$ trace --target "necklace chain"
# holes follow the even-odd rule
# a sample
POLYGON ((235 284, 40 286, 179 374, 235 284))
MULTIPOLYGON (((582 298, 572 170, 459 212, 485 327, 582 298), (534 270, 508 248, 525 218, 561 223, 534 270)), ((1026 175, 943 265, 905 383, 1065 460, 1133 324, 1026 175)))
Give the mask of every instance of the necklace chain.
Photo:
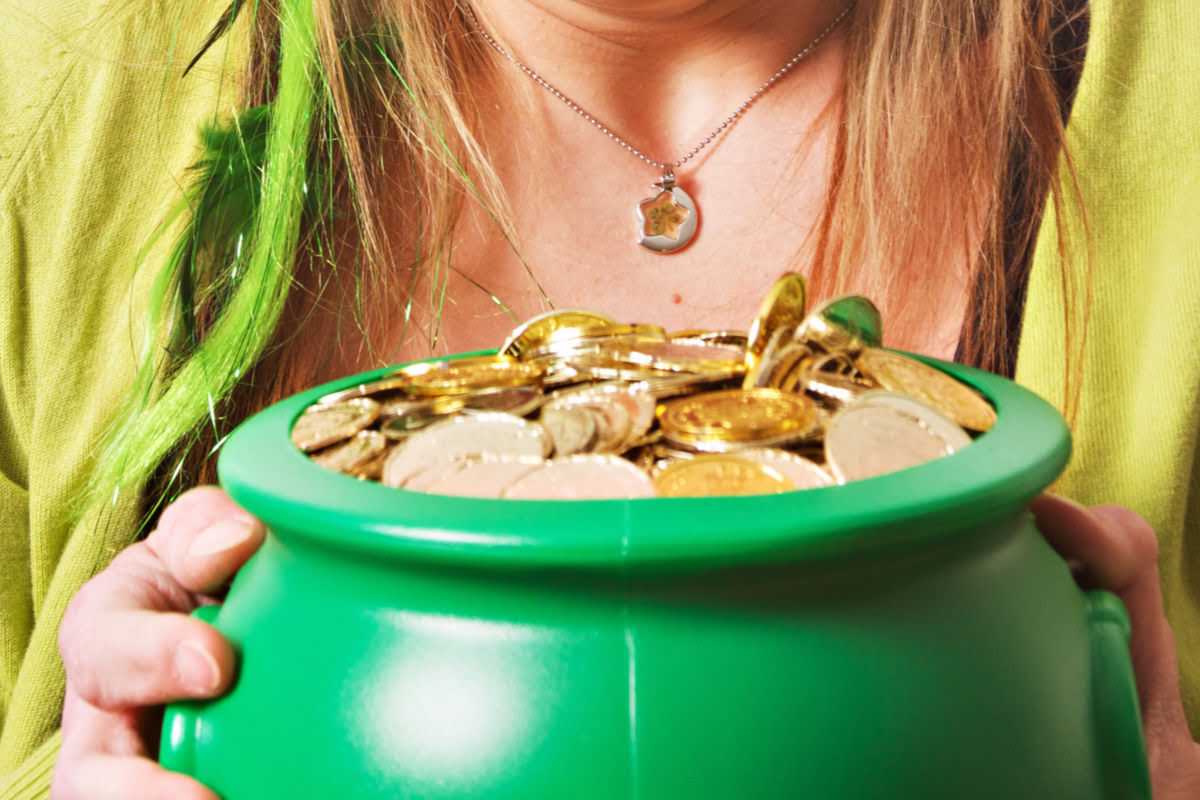
POLYGON ((827 27, 764 82, 712 131, 687 153, 673 162, 665 162, 650 157, 612 130, 530 67, 517 59, 484 29, 469 2, 463 5, 473 29, 498 53, 617 144, 644 162, 668 174, 688 163, 740 117, 763 95, 798 64, 814 51, 819 44, 838 26, 855 6, 851 1, 827 27))

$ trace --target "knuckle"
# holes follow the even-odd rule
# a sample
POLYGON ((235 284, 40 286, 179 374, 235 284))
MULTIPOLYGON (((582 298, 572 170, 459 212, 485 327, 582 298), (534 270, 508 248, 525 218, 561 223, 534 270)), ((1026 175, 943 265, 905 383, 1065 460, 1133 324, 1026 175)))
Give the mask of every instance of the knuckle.
POLYGON ((91 705, 101 708, 108 706, 109 694, 96 669, 83 660, 79 660, 69 672, 71 688, 82 699, 91 705))
POLYGON ((193 527, 187 522, 199 511, 232 503, 226 493, 218 487, 206 485, 192 488, 184 492, 164 509, 160 515, 155 533, 160 536, 170 536, 175 532, 193 527))
POLYGON ((1146 567, 1157 563, 1159 552, 1158 538, 1153 527, 1143 516, 1128 508, 1117 505, 1104 505, 1095 507, 1094 511, 1103 515, 1129 547, 1131 556, 1139 567, 1146 567))

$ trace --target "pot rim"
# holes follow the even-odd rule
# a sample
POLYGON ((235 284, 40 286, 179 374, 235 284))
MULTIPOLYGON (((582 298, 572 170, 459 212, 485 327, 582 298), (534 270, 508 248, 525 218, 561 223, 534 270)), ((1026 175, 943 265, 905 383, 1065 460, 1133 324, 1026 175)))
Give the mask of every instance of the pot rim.
MULTIPOLYGON (((290 429, 297 416, 319 397, 381 376, 397 368, 389 367, 342 378, 284 399, 244 421, 226 440, 217 464, 220 483, 234 499, 285 541, 294 537, 327 547, 415 561, 526 568, 626 568, 740 564, 839 557, 879 549, 909 549, 963 536, 1022 509, 1061 474, 1071 455, 1071 435, 1060 413, 1039 396, 1005 378, 973 368, 896 350, 942 370, 977 389, 994 404, 999 419, 992 429, 953 455, 898 472, 838 486, 761 496, 611 500, 520 500, 454 497, 404 491, 320 468, 290 442, 290 429)), ((466 357, 495 351, 479 351, 450 357, 466 357)))

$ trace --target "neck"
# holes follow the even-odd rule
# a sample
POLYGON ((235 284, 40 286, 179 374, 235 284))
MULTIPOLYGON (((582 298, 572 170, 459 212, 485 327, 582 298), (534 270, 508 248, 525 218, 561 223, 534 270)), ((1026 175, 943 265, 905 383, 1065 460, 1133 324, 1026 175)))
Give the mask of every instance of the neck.
MULTIPOLYGON (((702 139, 794 55, 815 39, 845 9, 848 0, 471 0, 481 23, 506 50, 650 157, 666 161, 676 159, 702 139)), ((763 103, 808 105, 828 97, 840 71, 841 31, 835 31, 764 98, 763 103)), ((502 59, 498 65, 499 90, 511 102, 531 103, 552 127, 586 125, 566 106, 502 59)))

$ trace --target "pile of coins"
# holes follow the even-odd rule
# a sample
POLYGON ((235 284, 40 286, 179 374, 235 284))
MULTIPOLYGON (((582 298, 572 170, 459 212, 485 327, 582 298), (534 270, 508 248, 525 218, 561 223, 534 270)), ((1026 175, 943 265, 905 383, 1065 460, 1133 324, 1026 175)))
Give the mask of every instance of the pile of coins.
POLYGON ((514 329, 495 355, 411 364, 374 381, 320 398, 299 417, 292 430, 293 443, 324 468, 411 491, 493 498, 558 499, 663 497, 768 494, 839 484, 897 471, 958 451, 995 423, 994 409, 974 390, 924 363, 882 348, 880 313, 866 297, 845 296, 808 311, 802 276, 788 272, 774 284, 747 332, 692 330, 669 333, 656 324, 625 324, 591 311, 561 310, 540 314, 514 329))

